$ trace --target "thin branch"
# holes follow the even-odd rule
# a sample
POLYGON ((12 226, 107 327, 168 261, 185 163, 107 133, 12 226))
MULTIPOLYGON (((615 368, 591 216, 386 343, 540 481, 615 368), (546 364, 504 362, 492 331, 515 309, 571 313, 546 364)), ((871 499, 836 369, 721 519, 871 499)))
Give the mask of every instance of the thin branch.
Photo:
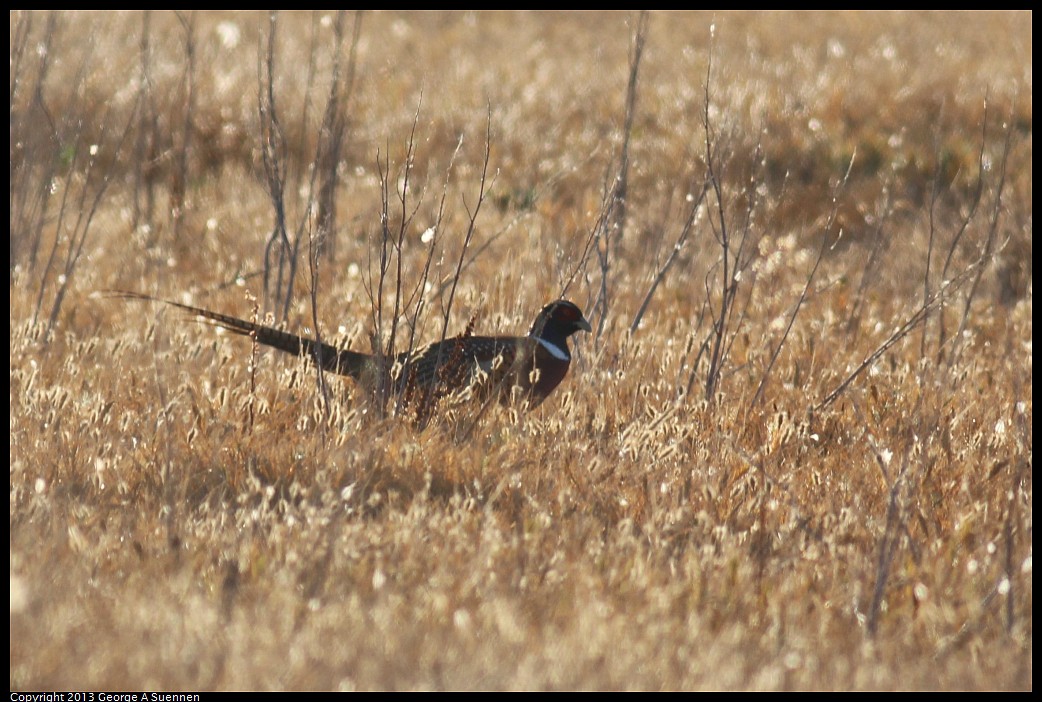
MULTIPOLYGON (((473 238, 476 227, 476 220, 489 191, 488 174, 491 152, 492 130, 492 120, 491 105, 489 105, 487 114, 486 135, 477 202, 473 209, 465 204, 468 214, 468 225, 460 251, 447 302, 443 311, 443 320, 440 341, 446 340, 452 306, 468 248, 473 238)), ((420 405, 420 423, 425 423, 429 418, 429 407, 435 388, 428 386, 420 405)), ((438 346, 438 355, 434 363, 434 367, 440 367, 442 359, 443 345, 438 346)))
POLYGON ((675 261, 686 242, 702 209, 709 187, 709 180, 704 180, 699 194, 696 198, 692 198, 690 208, 684 224, 669 254, 652 281, 639 309, 635 315, 630 327, 631 334, 636 332, 654 294, 675 261))
POLYGON ((996 187, 995 198, 991 211, 991 217, 980 256, 972 268, 974 272, 971 283, 964 302, 959 327, 955 334, 955 346, 949 358, 950 364, 954 365, 958 360, 963 344, 964 334, 968 321, 971 306, 977 292, 985 269, 992 259, 995 252, 999 221, 1003 211, 1003 198, 1006 182, 1009 155, 1012 149, 1013 130, 1011 124, 1007 124, 999 168, 999 179, 996 187))
POLYGON ((285 200, 287 165, 285 137, 279 120, 276 104, 274 85, 277 13, 273 11, 269 13, 269 28, 266 54, 262 64, 258 55, 258 69, 260 88, 258 95, 258 109, 261 132, 261 153, 266 183, 276 219, 265 247, 264 262, 264 306, 276 309, 282 306, 285 270, 292 248, 288 236, 285 200), (272 281, 273 266, 277 267, 272 281), (272 260, 277 249, 277 261, 272 260))
POLYGON ((817 412, 832 404, 863 371, 873 365, 882 355, 916 328, 927 320, 930 314, 953 295, 969 278, 976 267, 976 263, 945 283, 883 342, 856 367, 841 383, 813 408, 812 412, 817 412))
MULTIPOLYGON (((838 213, 839 194, 844 190, 851 174, 856 152, 851 157, 843 178, 837 186, 832 199, 832 207, 822 235, 822 240, 818 254, 780 340, 772 353, 752 399, 751 406, 762 402, 768 378, 787 339, 796 318, 805 301, 818 269, 826 251, 829 247, 829 236, 835 223, 838 213)), ((843 236, 841 231, 838 236, 843 236)))
MULTIPOLYGON (((941 281, 946 279, 957 248, 970 223, 974 219, 980 204, 984 189, 984 178, 988 121, 988 103, 986 98, 984 104, 984 113, 982 119, 980 145, 977 162, 978 167, 973 196, 971 202, 970 207, 950 243, 941 275, 941 281)), ((939 316, 938 351, 945 345, 947 340, 944 315, 942 306, 942 312, 939 316)))

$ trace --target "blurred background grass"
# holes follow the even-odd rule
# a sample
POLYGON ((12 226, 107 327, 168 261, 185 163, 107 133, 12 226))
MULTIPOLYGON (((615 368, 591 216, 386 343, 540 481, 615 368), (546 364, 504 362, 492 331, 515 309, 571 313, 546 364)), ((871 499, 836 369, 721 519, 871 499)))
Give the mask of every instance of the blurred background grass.
POLYGON ((242 12, 11 12, 11 689, 1029 689, 1031 685, 1031 13, 1017 12, 651 12, 639 67, 632 127, 625 128, 638 13, 500 12, 246 13, 242 12), (493 412, 470 442, 372 417, 348 381, 327 410, 306 367, 213 335, 173 314, 91 297, 95 290, 126 288, 186 299, 248 318, 254 305, 296 330, 315 323, 307 296, 315 290, 318 325, 353 347, 368 348, 373 306, 366 289, 384 222, 405 232, 402 262, 412 284, 427 253, 423 233, 438 223, 424 340, 432 340, 477 198, 488 126, 491 191, 479 214, 449 331, 461 331, 474 314, 480 333, 524 331, 540 305, 567 289, 600 331, 581 340, 566 386, 532 416, 493 412), (265 255, 275 219, 264 163, 277 152, 284 167, 286 234, 306 250, 319 223, 310 193, 332 173, 333 222, 315 276, 302 264, 285 312, 263 288, 265 255), (728 230, 747 254, 719 386, 706 398, 707 360, 697 354, 720 310, 721 231, 728 230), (953 277, 961 284, 825 408, 820 402, 953 277), (600 229, 625 146, 629 153, 624 218, 615 231, 600 229), (343 139, 331 164, 321 126, 334 83, 343 139), (721 197, 691 211, 708 173, 706 122, 721 197), (693 225, 632 335, 629 328, 689 220, 693 225), (393 199, 407 172, 412 185, 404 208, 393 199), (392 208, 381 210, 382 184, 389 183, 392 208))

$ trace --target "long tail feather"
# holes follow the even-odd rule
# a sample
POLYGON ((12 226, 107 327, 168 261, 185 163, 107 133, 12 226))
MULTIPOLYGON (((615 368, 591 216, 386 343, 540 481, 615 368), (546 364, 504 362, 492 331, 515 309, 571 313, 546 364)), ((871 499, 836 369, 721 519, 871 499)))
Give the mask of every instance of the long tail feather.
POLYGON ((189 312, 233 333, 254 338, 259 343, 296 356, 305 356, 317 363, 325 370, 338 374, 359 378, 365 373, 372 359, 370 355, 336 347, 313 339, 296 335, 277 329, 206 309, 134 292, 116 290, 104 292, 106 296, 129 300, 139 300, 165 304, 189 312))

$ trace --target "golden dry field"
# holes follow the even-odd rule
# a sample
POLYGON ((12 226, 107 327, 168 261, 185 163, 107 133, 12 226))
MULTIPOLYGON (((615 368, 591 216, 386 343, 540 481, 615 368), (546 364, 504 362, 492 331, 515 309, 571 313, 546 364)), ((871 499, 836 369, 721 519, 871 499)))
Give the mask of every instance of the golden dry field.
POLYGON ((544 12, 9 12, 10 26, 10 689, 97 693, 106 690, 1028 690, 1032 688, 1032 13, 544 12), (112 297, 108 290, 130 290, 259 320, 361 350, 402 351, 458 332, 524 334, 545 302, 564 296, 580 305, 594 329, 572 337, 573 363, 564 384, 539 408, 444 401, 430 423, 417 423, 408 408, 292 357, 215 330, 173 307, 112 297))

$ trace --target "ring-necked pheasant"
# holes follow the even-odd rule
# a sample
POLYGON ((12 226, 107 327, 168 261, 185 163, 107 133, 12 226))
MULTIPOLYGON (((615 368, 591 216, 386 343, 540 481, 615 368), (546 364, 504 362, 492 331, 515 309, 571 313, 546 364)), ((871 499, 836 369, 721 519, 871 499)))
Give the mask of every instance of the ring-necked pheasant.
POLYGON ((475 336, 468 333, 433 343, 413 351, 398 353, 392 363, 381 363, 376 355, 338 348, 323 342, 206 309, 132 292, 117 291, 112 293, 115 297, 163 303, 189 312, 231 332, 253 338, 258 343, 317 362, 327 371, 352 377, 371 390, 381 382, 394 384, 383 386, 403 388, 407 402, 429 407, 441 397, 473 387, 479 397, 497 393, 502 401, 510 400, 516 386, 530 408, 539 405, 564 379, 571 361, 567 338, 579 330, 591 332, 591 326, 575 303, 562 299, 547 304, 537 316, 527 336, 475 336))

